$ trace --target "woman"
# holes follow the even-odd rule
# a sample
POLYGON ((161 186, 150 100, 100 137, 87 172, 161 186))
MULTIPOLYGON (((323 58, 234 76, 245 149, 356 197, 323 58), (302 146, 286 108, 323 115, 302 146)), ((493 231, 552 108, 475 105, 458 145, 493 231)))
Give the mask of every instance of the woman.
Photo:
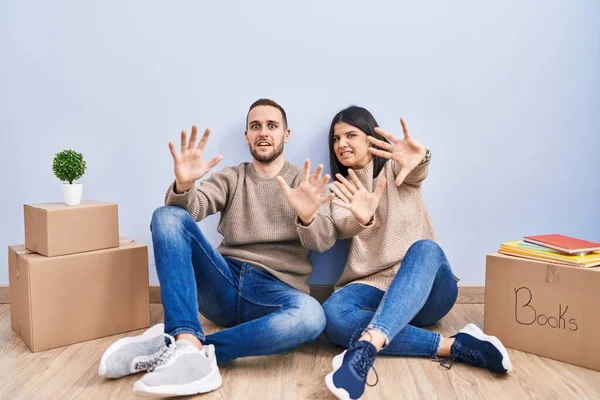
POLYGON ((333 370, 326 378, 327 387, 340 399, 358 399, 364 391, 367 374, 379 352, 390 355, 440 357, 442 364, 449 369, 456 360, 502 373, 510 372, 512 367, 507 351, 497 338, 486 335, 475 325, 469 324, 454 336, 447 338, 421 327, 434 324, 446 315, 454 305, 457 295, 457 283, 443 251, 435 242, 435 233, 421 195, 421 184, 427 176, 431 153, 409 134, 406 124, 401 120, 405 138, 397 139, 380 129, 372 114, 364 108, 353 106, 339 112, 332 121, 329 136, 331 170, 338 180, 330 187, 337 197, 332 203, 332 215, 340 238, 351 238, 348 259, 344 270, 336 285, 336 291, 324 304, 327 321, 325 333, 332 342, 348 349, 333 358, 333 370))

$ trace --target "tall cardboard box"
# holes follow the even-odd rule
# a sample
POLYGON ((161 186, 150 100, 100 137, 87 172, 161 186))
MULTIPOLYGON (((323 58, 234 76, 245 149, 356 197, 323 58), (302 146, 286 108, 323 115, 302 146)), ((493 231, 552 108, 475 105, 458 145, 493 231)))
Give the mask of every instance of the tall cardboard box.
POLYGON ((118 211, 117 204, 91 200, 86 200, 75 206, 68 206, 63 203, 52 203, 30 204, 24 205, 25 240, 25 247, 29 250, 50 257, 115 247, 119 245, 118 211))
POLYGON ((124 238, 117 248, 53 257, 47 257, 27 251, 23 245, 8 247, 11 306, 11 322, 13 330, 20 336, 31 350, 35 352, 142 328, 149 327, 149 291, 147 246, 124 238))
POLYGON ((484 329, 487 334, 497 336, 507 347, 600 371, 600 268, 581 268, 558 265, 546 262, 507 256, 496 253, 487 255, 485 289, 484 329))

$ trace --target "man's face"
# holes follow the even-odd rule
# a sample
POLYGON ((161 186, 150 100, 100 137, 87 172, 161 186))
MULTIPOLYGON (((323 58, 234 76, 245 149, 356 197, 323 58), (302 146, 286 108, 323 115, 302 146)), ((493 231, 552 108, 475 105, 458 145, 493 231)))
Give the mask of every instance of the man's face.
POLYGON ((250 151, 254 159, 260 162, 267 164, 278 158, 283 152, 285 142, 287 142, 290 132, 284 125, 281 112, 277 108, 270 106, 257 106, 251 110, 248 116, 248 125, 245 134, 250 151))

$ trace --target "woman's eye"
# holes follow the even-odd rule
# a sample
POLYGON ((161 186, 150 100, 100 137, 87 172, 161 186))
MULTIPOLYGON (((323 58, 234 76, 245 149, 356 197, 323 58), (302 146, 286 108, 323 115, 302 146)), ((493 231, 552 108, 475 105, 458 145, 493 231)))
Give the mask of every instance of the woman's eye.
POLYGON ((335 142, 339 141, 339 138, 338 137, 334 137, 333 140, 333 142, 335 142))

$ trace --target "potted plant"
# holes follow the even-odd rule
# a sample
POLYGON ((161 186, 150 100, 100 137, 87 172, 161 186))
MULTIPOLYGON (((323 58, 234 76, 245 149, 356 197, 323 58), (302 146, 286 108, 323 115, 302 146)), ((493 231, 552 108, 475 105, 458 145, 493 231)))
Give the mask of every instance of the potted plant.
POLYGON ((72 183, 79 179, 84 175, 86 168, 86 163, 83 158, 82 154, 73 150, 64 150, 55 155, 52 168, 55 175, 59 180, 63 182, 62 189, 63 198, 66 205, 77 205, 81 202, 83 186, 82 183, 72 183))

